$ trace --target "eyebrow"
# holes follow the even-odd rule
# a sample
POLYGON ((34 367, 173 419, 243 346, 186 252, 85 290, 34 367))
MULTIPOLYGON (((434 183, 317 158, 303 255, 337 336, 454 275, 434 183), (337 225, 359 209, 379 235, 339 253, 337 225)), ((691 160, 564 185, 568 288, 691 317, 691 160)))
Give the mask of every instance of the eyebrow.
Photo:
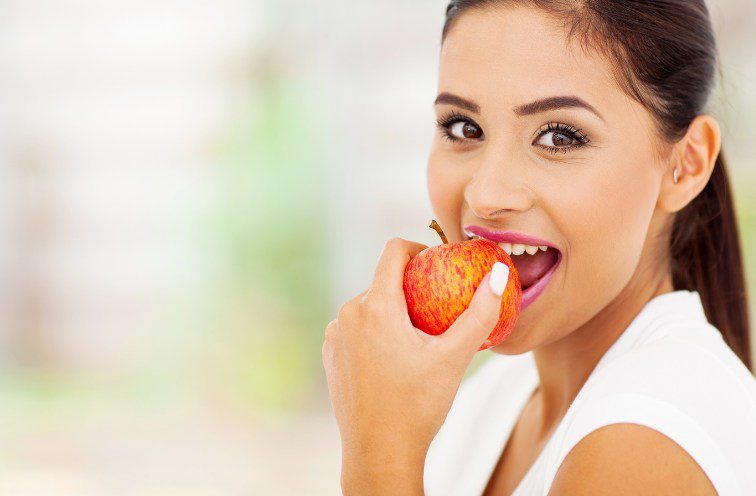
MULTIPOLYGON (((592 106, 577 96, 567 95, 569 96, 556 96, 544 98, 536 101, 513 108, 514 113, 519 116, 530 115, 556 109, 565 108, 583 108, 593 113, 603 121, 606 121, 601 114, 592 106)), ((480 106, 474 102, 453 94, 446 92, 441 92, 436 99, 433 105, 446 104, 455 105, 474 113, 480 113, 480 106)))

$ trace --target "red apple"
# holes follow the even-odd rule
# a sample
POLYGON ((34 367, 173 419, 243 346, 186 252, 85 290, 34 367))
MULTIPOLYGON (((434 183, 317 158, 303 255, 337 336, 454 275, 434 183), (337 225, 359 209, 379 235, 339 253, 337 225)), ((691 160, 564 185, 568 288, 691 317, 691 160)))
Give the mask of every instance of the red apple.
POLYGON ((505 251, 494 242, 486 239, 474 239, 450 244, 434 219, 429 227, 436 229, 444 244, 424 249, 410 260, 405 268, 403 285, 409 316, 414 326, 431 335, 443 334, 468 306, 477 287, 496 261, 504 263, 509 267, 509 278, 502 298, 498 323, 478 351, 484 350, 497 345, 509 336, 519 316, 522 297, 522 291, 516 267, 505 251))

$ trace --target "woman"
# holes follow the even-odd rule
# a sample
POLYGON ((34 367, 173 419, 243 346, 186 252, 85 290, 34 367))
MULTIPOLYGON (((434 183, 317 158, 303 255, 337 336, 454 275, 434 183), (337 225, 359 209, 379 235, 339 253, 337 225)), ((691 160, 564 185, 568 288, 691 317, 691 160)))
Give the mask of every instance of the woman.
POLYGON ((342 440, 342 487, 345 494, 552 494, 756 494, 756 383, 750 369, 747 304, 739 240, 717 120, 705 112, 716 75, 716 46, 704 0, 625 1, 463 0, 449 4, 442 39, 436 109, 439 131, 428 160, 428 186, 436 217, 452 242, 476 235, 492 239, 512 254, 523 288, 523 309, 510 336, 492 350, 497 353, 459 386, 466 367, 497 321, 503 275, 497 267, 482 280, 468 309, 440 336, 429 336, 411 326, 402 289, 403 270, 409 259, 427 246, 396 238, 386 243, 370 288, 345 304, 324 332, 323 361, 342 440), (529 235, 528 241, 511 236, 512 231, 529 235), (550 246, 536 251, 522 244, 550 246))

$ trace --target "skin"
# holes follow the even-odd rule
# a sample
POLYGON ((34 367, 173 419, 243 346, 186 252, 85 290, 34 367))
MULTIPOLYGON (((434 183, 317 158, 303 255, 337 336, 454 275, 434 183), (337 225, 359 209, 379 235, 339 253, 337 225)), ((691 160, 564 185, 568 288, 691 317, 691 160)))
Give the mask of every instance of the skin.
MULTIPOLYGON (((473 121, 466 138, 458 124, 454 134, 463 141, 449 142, 436 133, 428 160, 428 187, 433 209, 450 242, 465 240, 462 227, 469 224, 525 232, 555 243, 564 260, 539 298, 522 312, 510 337, 492 350, 505 355, 533 351, 541 383, 523 411, 488 488, 494 494, 511 493, 534 460, 601 357, 650 298, 673 290, 667 244, 674 214, 699 194, 710 178, 721 144, 720 128, 713 116, 698 115, 684 137, 676 143, 663 143, 648 111, 624 93, 613 78, 612 63, 568 40, 562 28, 542 12, 527 8, 490 7, 465 12, 456 22, 441 48, 438 91, 455 94, 480 106, 477 114, 449 102, 434 106, 439 120, 453 110, 473 121), (598 111, 603 119, 580 107, 554 109, 529 115, 517 115, 512 108, 555 95, 577 95, 598 111), (579 128, 591 141, 585 146, 553 154, 533 144, 559 148, 574 142, 552 130, 536 138, 553 121, 579 128), (678 168, 679 183, 673 184, 673 167, 678 168)), ((400 290, 404 265, 423 245, 395 238, 385 245, 372 287, 346 303, 328 327, 322 353, 332 401, 342 437, 342 488, 345 494, 422 494, 423 464, 427 448, 445 419, 466 367, 496 320, 496 298, 480 284, 473 304, 457 322, 465 338, 452 347, 441 346, 450 333, 431 337, 411 327, 400 290)), ((716 494, 707 477, 687 453, 663 434, 636 424, 613 424, 588 434, 567 456, 555 478, 550 494, 716 494)))

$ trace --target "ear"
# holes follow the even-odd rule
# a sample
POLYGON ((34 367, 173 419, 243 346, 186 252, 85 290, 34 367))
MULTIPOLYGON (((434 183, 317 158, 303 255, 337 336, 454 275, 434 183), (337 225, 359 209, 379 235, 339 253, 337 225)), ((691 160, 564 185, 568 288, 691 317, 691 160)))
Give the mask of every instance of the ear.
POLYGON ((663 175, 658 204, 664 210, 671 213, 681 210, 701 192, 707 184, 712 173, 721 147, 721 132, 718 122, 711 115, 698 115, 692 120, 684 137, 674 146, 673 159, 666 169, 663 175), (676 166, 678 170, 678 181, 676 185, 673 180, 673 171, 676 166))

